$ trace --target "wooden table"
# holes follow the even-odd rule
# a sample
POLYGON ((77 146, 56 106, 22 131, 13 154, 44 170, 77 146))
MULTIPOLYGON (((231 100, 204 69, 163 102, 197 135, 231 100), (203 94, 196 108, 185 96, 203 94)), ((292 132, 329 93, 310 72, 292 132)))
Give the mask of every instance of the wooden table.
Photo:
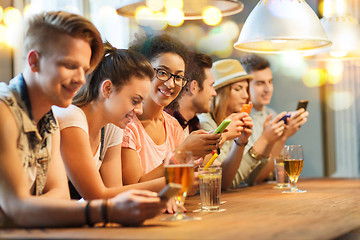
POLYGON ((222 193, 222 201, 227 201, 221 207, 227 211, 212 213, 197 213, 189 212, 199 208, 199 196, 189 197, 187 201, 188 215, 202 217, 200 221, 176 222, 165 222, 160 220, 167 215, 161 215, 151 220, 146 221, 143 227, 93 228, 32 229, 6 229, 0 230, 0 238, 5 239, 39 239, 43 238, 68 239, 182 239, 320 239, 360 239, 360 179, 300 179, 298 185, 299 189, 306 189, 308 193, 290 194, 282 194, 280 190, 274 190, 272 184, 264 184, 252 187, 233 190, 222 193))

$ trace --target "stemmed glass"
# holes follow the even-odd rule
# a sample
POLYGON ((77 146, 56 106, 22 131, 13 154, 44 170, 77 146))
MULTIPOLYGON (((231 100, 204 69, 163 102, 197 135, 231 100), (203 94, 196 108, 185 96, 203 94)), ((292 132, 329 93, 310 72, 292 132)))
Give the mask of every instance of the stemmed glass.
POLYGON ((194 163, 193 159, 192 152, 188 151, 177 151, 173 152, 168 152, 164 162, 166 183, 174 183, 181 184, 182 188, 175 197, 175 201, 177 205, 177 211, 174 215, 169 218, 163 220, 172 221, 176 221, 193 220, 197 218, 187 216, 182 210, 186 197, 192 186, 194 177, 194 163))
POLYGON ((285 193, 302 193, 307 191, 305 190, 301 190, 297 188, 296 184, 297 182, 303 167, 304 161, 303 153, 303 149, 301 145, 289 145, 284 147, 284 164, 285 170, 290 179, 291 183, 291 187, 289 190, 282 192, 285 193))

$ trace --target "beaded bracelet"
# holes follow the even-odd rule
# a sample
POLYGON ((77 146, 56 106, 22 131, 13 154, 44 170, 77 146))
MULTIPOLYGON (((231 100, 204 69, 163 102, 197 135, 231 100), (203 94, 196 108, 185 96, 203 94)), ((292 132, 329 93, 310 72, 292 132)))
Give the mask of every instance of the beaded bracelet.
POLYGON ((86 205, 85 208, 85 214, 86 224, 91 227, 92 227, 95 225, 91 223, 90 216, 90 208, 91 200, 89 200, 86 205))
POLYGON ((244 143, 238 143, 238 142, 235 137, 234 141, 237 146, 242 147, 246 146, 248 142, 248 141, 244 143))

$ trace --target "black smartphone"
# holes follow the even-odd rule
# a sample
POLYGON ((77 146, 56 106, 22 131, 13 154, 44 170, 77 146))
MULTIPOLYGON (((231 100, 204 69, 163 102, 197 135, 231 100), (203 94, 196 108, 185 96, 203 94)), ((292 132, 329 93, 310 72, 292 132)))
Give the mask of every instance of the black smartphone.
POLYGON ((307 106, 309 101, 307 100, 300 100, 298 103, 296 110, 300 110, 298 109, 304 108, 305 112, 307 108, 307 106))
POLYGON ((159 197, 163 199, 169 199, 173 197, 181 190, 182 186, 181 184, 173 183, 168 183, 158 194, 159 197))

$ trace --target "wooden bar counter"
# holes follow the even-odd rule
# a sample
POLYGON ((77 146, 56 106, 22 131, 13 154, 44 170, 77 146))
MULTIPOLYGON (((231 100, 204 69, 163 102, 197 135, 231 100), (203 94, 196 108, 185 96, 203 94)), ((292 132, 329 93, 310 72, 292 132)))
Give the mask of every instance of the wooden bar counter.
POLYGON ((186 204, 188 215, 202 218, 202 220, 183 222, 165 222, 160 220, 169 215, 161 215, 145 222, 143 226, 139 227, 93 228, 85 228, 5 229, 0 229, 0 239, 116 239, 243 239, 360 239, 360 179, 310 179, 300 178, 298 185, 299 189, 305 189, 308 193, 284 194, 279 190, 273 189, 273 184, 266 183, 261 185, 222 192, 222 200, 227 202, 221 206, 225 211, 216 213, 192 212, 200 207, 198 195, 187 199, 186 204))

